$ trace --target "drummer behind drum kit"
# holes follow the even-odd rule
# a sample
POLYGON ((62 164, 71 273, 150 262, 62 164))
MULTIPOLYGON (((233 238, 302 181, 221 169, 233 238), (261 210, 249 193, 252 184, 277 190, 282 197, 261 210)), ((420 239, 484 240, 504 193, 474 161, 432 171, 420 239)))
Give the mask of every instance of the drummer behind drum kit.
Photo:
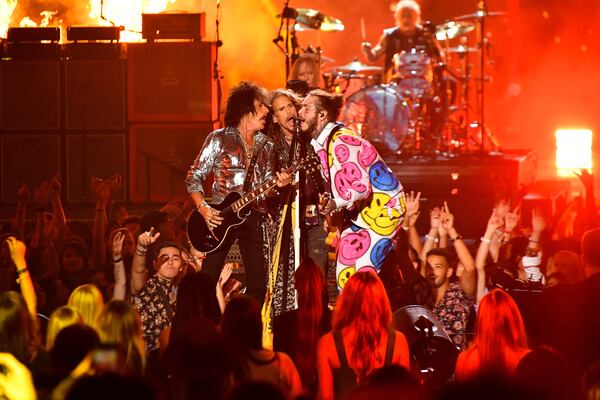
MULTIPOLYGON (((424 24, 424 30, 442 45, 442 57, 438 58, 427 53, 425 48, 418 47, 394 54, 391 80, 385 81, 383 67, 363 64, 356 58, 348 64, 329 68, 322 74, 326 90, 344 94, 345 104, 341 117, 344 123, 368 139, 385 155, 394 155, 404 158, 441 155, 450 157, 476 150, 483 151, 488 140, 493 150, 498 150, 496 141, 484 124, 484 86, 487 79, 485 75, 485 57, 486 39, 484 33, 484 23, 487 18, 506 15, 502 12, 487 12, 482 1, 475 13, 459 16, 440 25, 424 24), (471 53, 478 57, 478 73, 475 78, 471 72, 471 53), (472 81, 476 81, 477 104, 470 102, 472 81), (477 47, 470 47, 467 34, 476 32, 477 47), (472 122, 470 116, 475 115, 476 119, 472 122)), ((285 32, 292 35, 292 49, 285 49, 287 66, 298 57, 298 49, 295 31, 316 30, 332 32, 345 30, 343 23, 338 19, 324 15, 316 10, 305 8, 291 9, 286 6, 280 18, 294 22, 285 32)), ((322 60, 320 48, 315 53, 322 60)), ((308 51, 315 52, 310 46, 308 51)))

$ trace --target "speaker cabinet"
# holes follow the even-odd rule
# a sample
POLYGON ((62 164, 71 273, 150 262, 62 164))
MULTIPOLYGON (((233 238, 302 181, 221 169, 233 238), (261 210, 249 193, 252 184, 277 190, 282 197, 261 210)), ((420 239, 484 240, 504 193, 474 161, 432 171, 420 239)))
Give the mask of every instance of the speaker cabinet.
POLYGON ((24 181, 29 187, 31 196, 33 196, 33 190, 43 181, 48 181, 60 170, 61 148, 59 135, 38 134, 40 135, 0 135, 0 152, 1 194, 2 202, 16 202, 16 192, 24 181))
POLYGON ((128 119, 133 122, 152 122, 171 121, 175 122, 196 121, 210 122, 216 119, 216 92, 212 74, 215 51, 215 43, 203 42, 192 43, 145 43, 128 45, 128 119))
POLYGON ((212 125, 208 123, 197 123, 193 124, 131 124, 129 137, 130 195, 130 202, 164 202, 178 196, 187 195, 184 181, 188 170, 201 148, 207 135, 212 131, 212 125))
POLYGON ((6 129, 33 129, 40 130, 60 128, 60 70, 58 61, 0 61, 2 98, 1 115, 1 128, 6 129))
POLYGON ((113 198, 119 201, 125 201, 126 183, 126 138, 124 134, 67 134, 66 139, 66 167, 67 173, 66 177, 67 201, 72 202, 88 202, 96 200, 90 186, 92 176, 103 179, 107 179, 117 173, 124 177, 123 187, 113 198))
POLYGON ((65 113, 67 129, 124 129, 125 123, 125 62, 121 60, 79 60, 75 61, 69 60, 64 63, 65 73, 65 113))

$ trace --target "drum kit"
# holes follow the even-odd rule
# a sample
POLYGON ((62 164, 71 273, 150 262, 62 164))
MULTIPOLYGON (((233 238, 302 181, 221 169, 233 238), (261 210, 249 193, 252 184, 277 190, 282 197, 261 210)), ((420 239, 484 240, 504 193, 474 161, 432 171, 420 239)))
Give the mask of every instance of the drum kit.
MULTIPOLYGON (((484 33, 485 21, 491 17, 505 16, 505 12, 489 12, 480 4, 478 10, 473 13, 459 16, 439 25, 428 23, 423 24, 423 31, 439 49, 432 53, 431 48, 418 46, 403 50, 394 55, 388 72, 379 66, 364 64, 357 57, 350 63, 325 69, 322 74, 325 90, 343 94, 346 102, 340 118, 344 123, 367 138, 386 156, 395 155, 400 159, 436 156, 440 155, 450 157, 475 151, 497 150, 497 142, 484 124, 484 89, 487 78, 485 74, 487 38, 484 33), (476 72, 472 74, 473 56, 477 57, 476 72)), ((286 56, 286 73, 300 52, 295 32, 310 30, 336 32, 345 30, 342 21, 313 9, 303 8, 290 8, 286 6, 281 16, 281 27, 286 24, 285 37, 286 49, 282 49, 286 56)), ((315 53, 323 64, 320 48, 315 49, 310 50, 315 53)))

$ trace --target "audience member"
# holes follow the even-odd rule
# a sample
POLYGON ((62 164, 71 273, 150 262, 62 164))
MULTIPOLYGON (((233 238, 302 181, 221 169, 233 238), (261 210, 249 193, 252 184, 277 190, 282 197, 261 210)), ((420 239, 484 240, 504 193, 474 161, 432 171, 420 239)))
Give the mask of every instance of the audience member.
POLYGON ((104 301, 101 292, 94 285, 86 284, 76 288, 71 294, 69 298, 68 305, 79 312, 83 318, 83 322, 89 326, 95 329, 98 327, 97 320, 104 306, 104 301))
POLYGON ((223 314, 221 328, 230 353, 235 382, 249 380, 269 383, 276 386, 289 398, 295 398, 302 393, 302 384, 297 370, 292 360, 287 354, 264 349, 262 345, 262 334, 263 330, 260 305, 255 299, 245 295, 240 295, 232 299, 227 305, 223 314))
POLYGON ((409 369, 409 350, 405 336, 400 332, 393 329, 390 305, 383 285, 374 271, 358 271, 349 278, 337 302, 333 317, 333 331, 323 336, 319 341, 317 353, 318 385, 318 398, 324 399, 342 398, 350 392, 356 385, 375 369, 385 366, 399 365, 409 369))
POLYGON ((500 289, 494 289, 482 298, 478 311, 475 339, 468 349, 459 355, 455 372, 457 380, 466 381, 475 377, 489 375, 509 379, 513 379, 519 362, 530 350, 527 346, 527 338, 523 321, 517 305, 507 293, 500 289))
POLYGON ((303 261, 296 271, 295 276, 295 287, 297 291, 298 309, 284 313, 275 318, 273 322, 273 342, 274 350, 283 352, 290 355, 300 374, 305 390, 316 392, 316 371, 317 345, 320 337, 331 330, 331 312, 327 307, 325 283, 321 267, 310 258, 303 261))
POLYGON ((52 313, 47 326, 46 335, 46 350, 50 351, 54 344, 55 338, 62 329, 74 324, 83 324, 83 319, 78 310, 68 306, 61 306, 52 313))

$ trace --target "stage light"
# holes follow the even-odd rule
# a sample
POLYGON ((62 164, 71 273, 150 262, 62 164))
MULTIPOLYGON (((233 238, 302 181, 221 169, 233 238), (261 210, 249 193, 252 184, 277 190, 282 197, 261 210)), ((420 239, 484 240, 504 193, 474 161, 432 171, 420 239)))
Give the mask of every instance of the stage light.
POLYGON ((556 145, 556 161, 557 175, 561 177, 574 177, 573 172, 577 172, 582 168, 592 170, 592 131, 588 129, 559 129, 555 131, 556 145))

